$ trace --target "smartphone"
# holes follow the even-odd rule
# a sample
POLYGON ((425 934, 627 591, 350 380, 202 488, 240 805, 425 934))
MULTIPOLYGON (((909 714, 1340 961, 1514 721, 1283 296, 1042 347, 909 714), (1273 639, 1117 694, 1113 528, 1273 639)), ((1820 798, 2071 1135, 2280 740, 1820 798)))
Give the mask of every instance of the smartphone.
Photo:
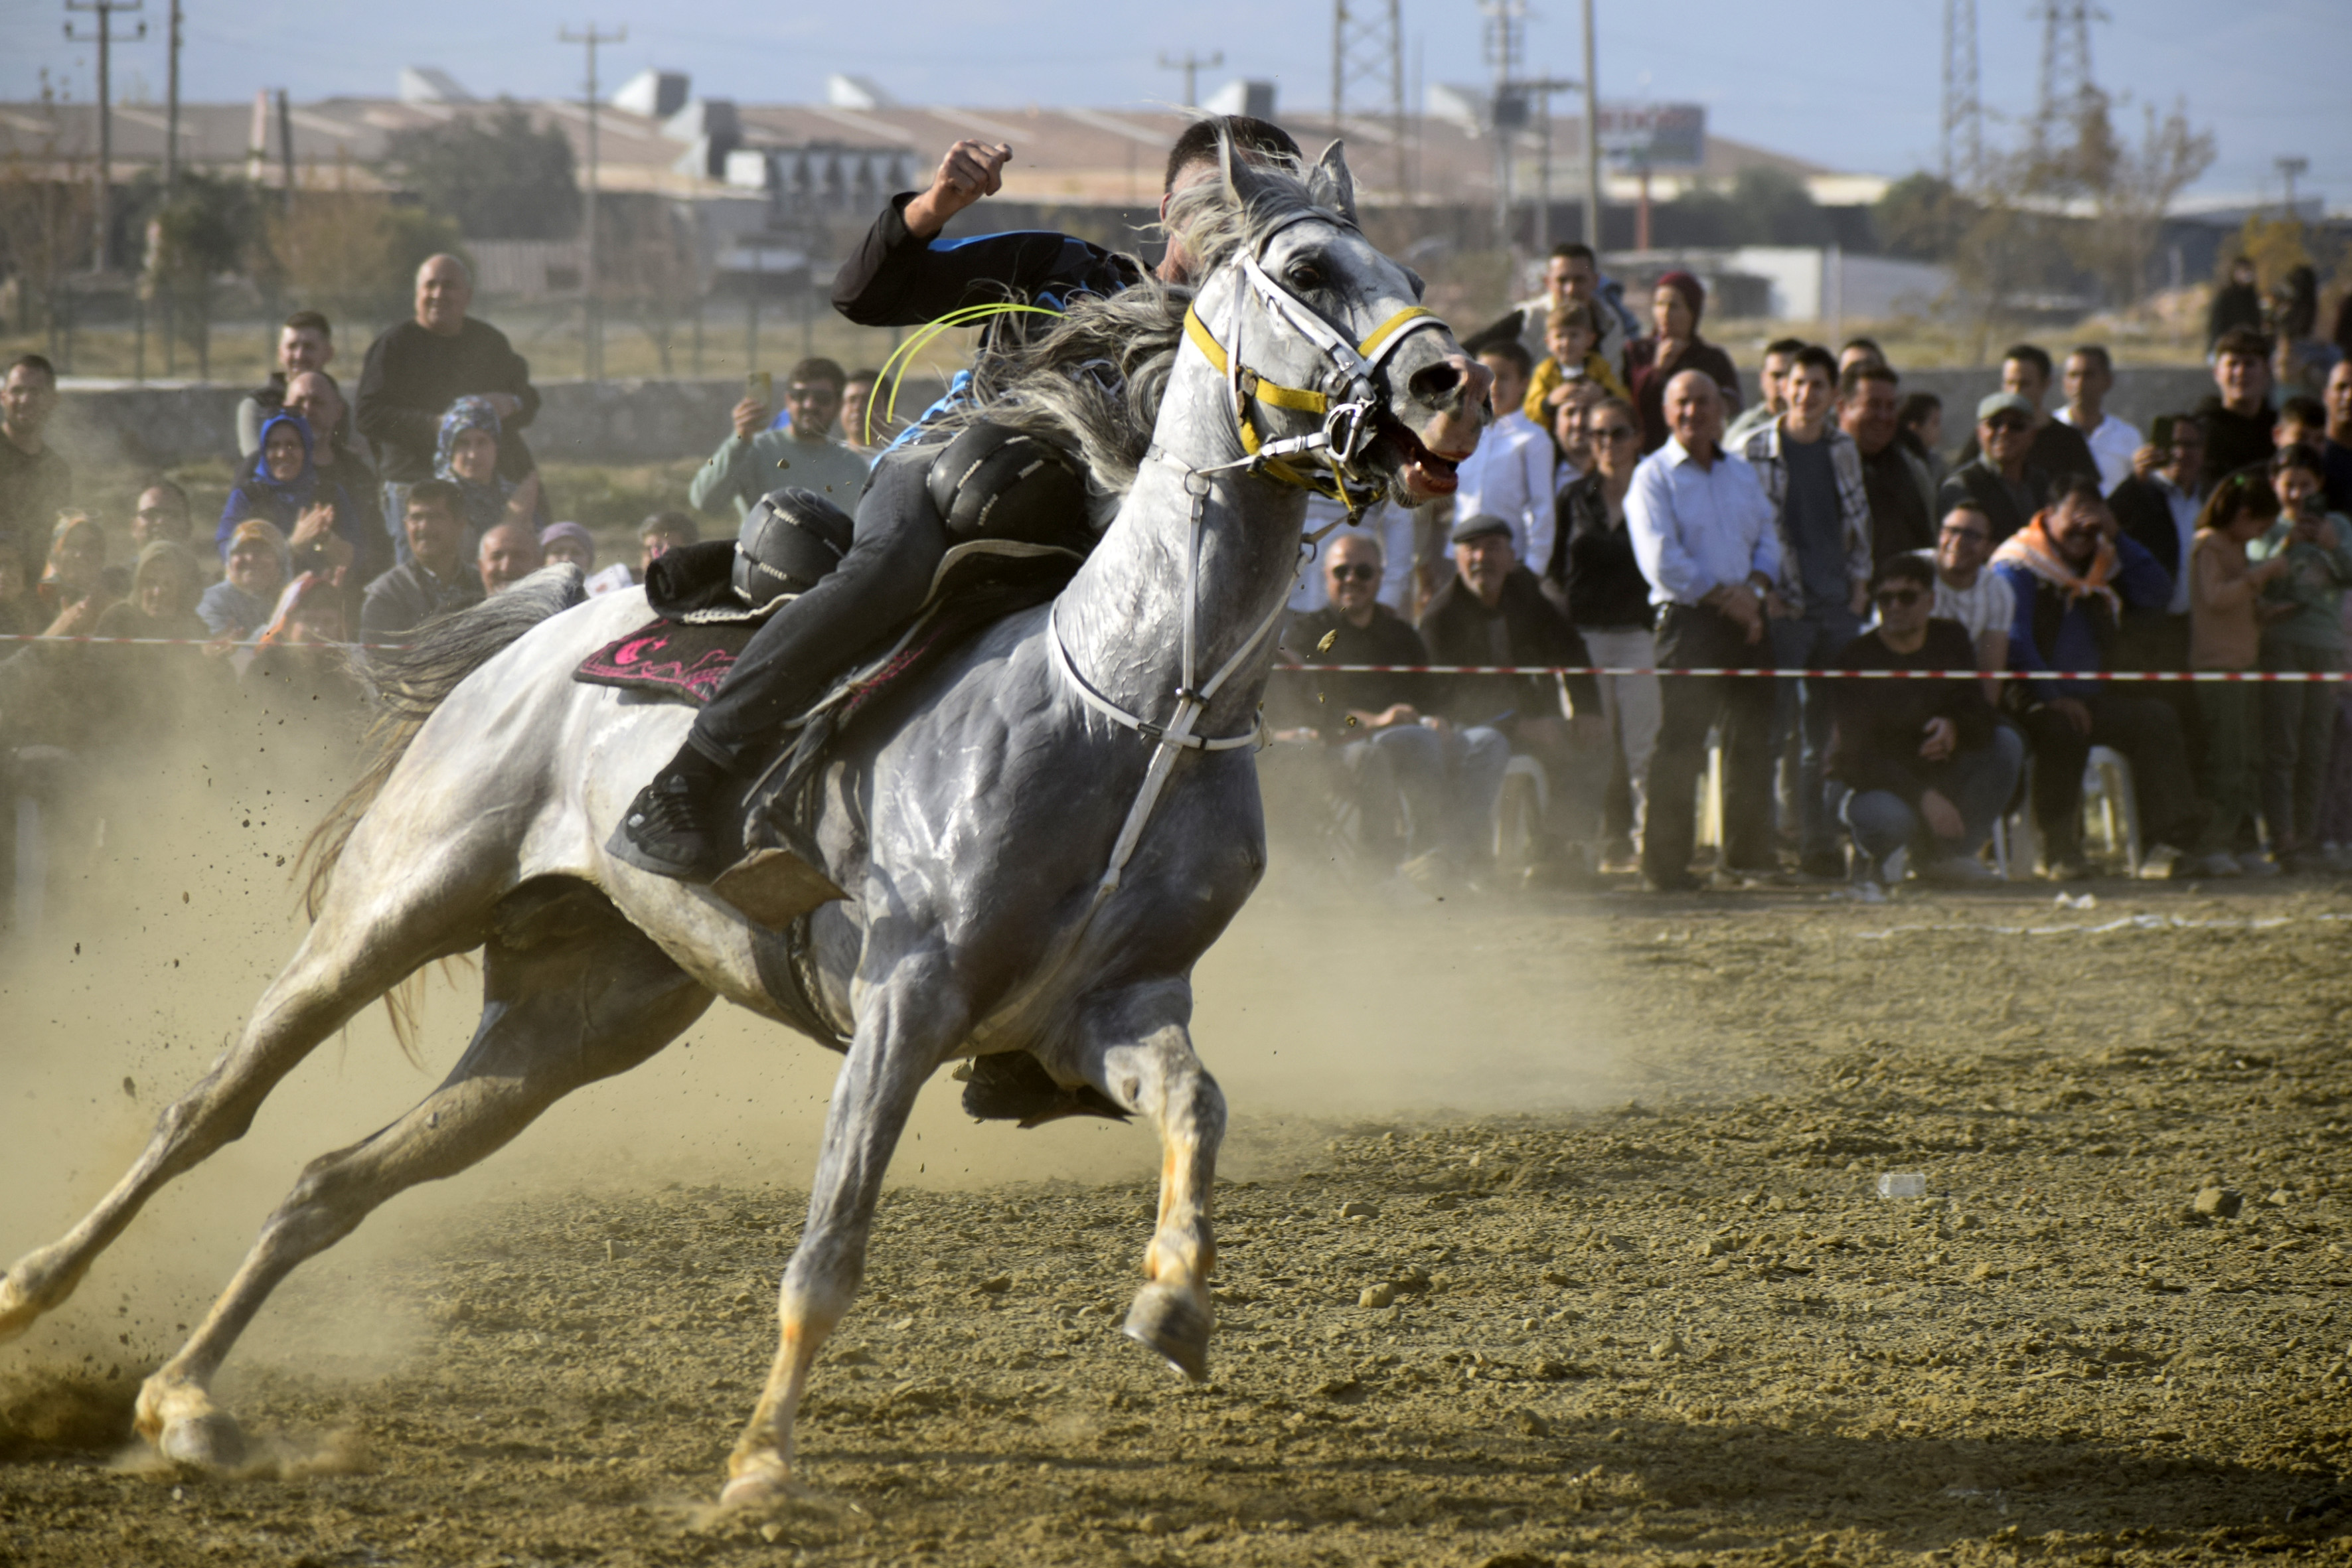
POLYGON ((772 409, 775 405, 773 398, 773 380, 772 373, 765 371, 748 373, 746 379, 746 395, 758 401, 761 406, 772 409))

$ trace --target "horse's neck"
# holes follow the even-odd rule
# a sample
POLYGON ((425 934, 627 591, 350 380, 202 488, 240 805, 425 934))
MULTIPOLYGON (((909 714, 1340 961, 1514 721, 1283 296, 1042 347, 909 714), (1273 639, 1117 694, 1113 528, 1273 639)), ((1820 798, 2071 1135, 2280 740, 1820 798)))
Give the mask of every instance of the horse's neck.
MULTIPOLYGON (((1305 509, 1305 492, 1230 472, 1213 477, 1205 498, 1197 542, 1185 472, 1231 462, 1242 455, 1223 382, 1205 363, 1187 358, 1173 374, 1155 431, 1155 447, 1175 461, 1149 460, 1099 545, 1060 599, 1056 613, 1063 638, 1080 671, 1105 694, 1149 721, 1165 721, 1185 674, 1182 665, 1186 622, 1192 622, 1194 683, 1205 683, 1286 599, 1293 584, 1305 509), (1187 554, 1193 554, 1190 593, 1187 589, 1187 554)), ((1245 728, 1265 684, 1270 633, 1222 689, 1196 731, 1218 736, 1245 728)))

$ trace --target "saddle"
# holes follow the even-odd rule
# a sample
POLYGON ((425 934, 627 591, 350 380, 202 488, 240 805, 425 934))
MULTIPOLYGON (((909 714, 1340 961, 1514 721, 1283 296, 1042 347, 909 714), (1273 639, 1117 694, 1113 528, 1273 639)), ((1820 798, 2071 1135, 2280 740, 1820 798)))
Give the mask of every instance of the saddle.
MULTIPOLYGON (((760 925, 782 930, 820 904, 846 895, 824 874, 813 847, 814 782, 835 742, 879 700, 908 684, 991 623, 1054 598, 1081 563, 1093 537, 1084 527, 1085 485, 1060 453, 1033 437, 982 424, 969 427, 936 451, 926 487, 952 539, 918 613, 901 626, 880 626, 843 674, 785 726, 785 741, 728 808, 745 855, 713 881, 712 891, 760 925)), ((695 706, 709 701, 763 620, 831 571, 850 545, 852 521, 827 499, 803 489, 769 495, 748 515, 740 539, 671 550, 652 563, 646 588, 656 618, 583 659, 573 679, 695 706)), ((627 858, 625 837, 615 834, 614 848, 627 858)))

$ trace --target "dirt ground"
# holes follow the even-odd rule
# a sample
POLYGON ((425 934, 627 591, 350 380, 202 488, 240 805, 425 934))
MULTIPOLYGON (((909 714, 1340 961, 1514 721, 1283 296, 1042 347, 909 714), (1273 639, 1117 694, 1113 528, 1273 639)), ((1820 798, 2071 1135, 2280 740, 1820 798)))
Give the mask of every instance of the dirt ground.
MULTIPOLYGON (((563 1180, 462 1177, 387 1244, 320 1260, 256 1324, 221 1390, 270 1457, 248 1477, 174 1474, 126 1447, 128 1397, 194 1300, 122 1293, 137 1248, 104 1264, 50 1334, 0 1351, 0 1563, 48 1564, 1096 1563, 2142 1563, 2273 1559, 2352 1563, 2352 1163, 2347 1163, 2352 888, 2231 894, 2102 883, 2095 909, 2053 909, 2046 888, 1856 907, 1815 893, 1358 910, 1277 894, 1255 904, 1202 970, 1200 1039, 1232 1098, 1213 1383, 1190 1388, 1118 1332, 1150 1214, 1149 1135, 1129 1127, 970 1128, 941 1085, 882 1210, 866 1296, 826 1354, 802 1438, 806 1498, 771 1519, 713 1519, 706 1507, 773 1347, 773 1284, 794 1239, 825 1059, 785 1043, 802 1078, 727 1090, 752 1114, 802 1123, 794 1147, 723 1159, 724 1131, 647 1173, 572 1164, 563 1180), (1923 1174, 1926 1198, 1876 1196, 1882 1172, 1923 1174)), ((120 1132, 73 1182, 12 1168, 0 1253, 30 1244, 131 1145, 120 1132)), ((40 1080, 59 1106, 137 1092, 105 1052, 83 1051, 40 1080)), ((685 1090, 684 1075, 582 1113, 608 1130, 685 1090)), ((270 1165, 274 1184, 340 1134, 312 1129, 270 1165)), ((217 1288, 235 1246, 195 1270, 217 1288)), ((736 1058, 698 1041, 704 1073, 736 1058)))

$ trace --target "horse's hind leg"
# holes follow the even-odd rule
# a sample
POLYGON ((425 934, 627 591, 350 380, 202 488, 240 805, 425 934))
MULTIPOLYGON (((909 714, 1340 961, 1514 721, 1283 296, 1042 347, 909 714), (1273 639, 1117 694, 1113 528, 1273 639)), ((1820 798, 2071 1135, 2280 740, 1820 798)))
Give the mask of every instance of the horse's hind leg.
MULTIPOLYGON (((100 1254, 161 1188, 245 1133, 267 1096, 317 1045, 417 967, 434 958, 472 947, 479 942, 479 917, 488 900, 470 907, 463 896, 407 897, 391 910, 344 893, 353 877, 347 867, 320 917, 258 1001, 239 1039, 196 1083, 162 1112, 147 1144, 132 1166, 79 1224, 58 1241, 20 1258, 0 1279, 0 1342, 13 1338, 68 1297, 100 1254)), ((446 883, 413 866, 411 886, 446 889, 446 883)))
POLYGON ((457 1173, 506 1143, 564 1093, 640 1064, 677 1036, 708 1006, 712 997, 583 883, 534 883, 502 903, 485 955, 485 1006, 476 1037, 445 1082, 402 1119, 356 1145, 314 1161, 268 1222, 234 1279, 185 1346, 146 1382, 137 1404, 137 1427, 168 1458, 194 1463, 234 1464, 244 1446, 235 1423, 209 1402, 208 1383, 271 1290, 297 1266, 351 1233, 373 1208, 409 1186, 457 1173))
POLYGON ((1191 1008, 1190 984, 1175 980, 1136 988, 1097 1002, 1087 1021, 1079 1071, 1112 1101, 1147 1119, 1158 1131, 1164 1158, 1156 1225, 1144 1258, 1144 1279, 1124 1324, 1125 1333, 1157 1352, 1191 1380, 1204 1380, 1213 1318, 1209 1281, 1216 1259, 1210 1206, 1216 1156, 1226 1121, 1223 1092, 1193 1052, 1187 1024, 1191 1008))

